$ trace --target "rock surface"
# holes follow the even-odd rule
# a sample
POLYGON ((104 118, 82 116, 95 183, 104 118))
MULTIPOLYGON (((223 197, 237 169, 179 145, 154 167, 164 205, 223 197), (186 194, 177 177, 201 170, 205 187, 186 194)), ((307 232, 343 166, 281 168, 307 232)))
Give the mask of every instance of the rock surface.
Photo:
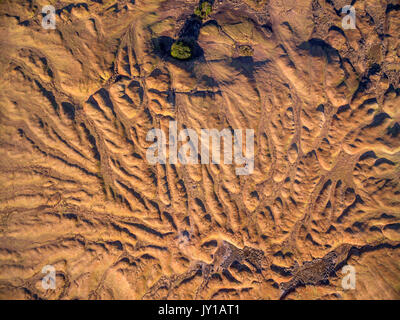
POLYGON ((196 54, 188 61, 176 61, 167 54, 199 2, 190 0, 4 1, 0 2, 0 161, 0 299, 31 299, 400 299, 400 135, 400 2, 395 0, 353 0, 356 13, 356 30, 343 30, 341 8, 351 1, 293 0, 262 1, 216 0, 211 13, 198 31, 196 54), (250 176, 237 176, 233 165, 150 164, 146 159, 147 132, 155 127, 167 132, 171 120, 177 120, 178 128, 255 129, 255 170, 250 176), (345 263, 354 266, 357 273, 356 290, 343 290, 341 268, 345 263), (51 1, 56 9, 56 30, 43 30, 41 8, 51 1), (42 267, 52 264, 56 271, 56 290, 42 289, 42 267), (246 46, 245 56, 237 49, 246 46))

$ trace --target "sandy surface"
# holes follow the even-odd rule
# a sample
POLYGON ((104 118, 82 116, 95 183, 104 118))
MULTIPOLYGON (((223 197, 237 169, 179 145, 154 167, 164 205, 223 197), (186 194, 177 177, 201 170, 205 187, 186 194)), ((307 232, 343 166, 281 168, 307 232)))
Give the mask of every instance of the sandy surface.
POLYGON ((357 15, 356 30, 342 30, 340 11, 347 1, 330 0, 215 1, 211 15, 203 23, 197 42, 203 53, 188 61, 178 61, 167 55, 169 47, 199 2, 176 0, 99 1, 1 0, 0 8, 0 299, 396 299, 400 299, 400 3, 396 0, 353 0, 357 15), (179 128, 253 129, 255 133, 255 167, 252 175, 237 176, 233 165, 223 164, 184 165, 180 164, 151 165, 146 159, 146 134, 152 127, 167 131, 171 120, 176 120, 179 128), (41 25, 41 8, 48 3, 56 7, 56 30, 45 30, 41 25), (341 267, 347 263, 356 269, 356 290, 343 290, 341 267), (56 271, 56 290, 45 290, 42 286, 42 267, 52 264, 56 271), (252 56, 241 57, 240 46, 252 47, 252 56))

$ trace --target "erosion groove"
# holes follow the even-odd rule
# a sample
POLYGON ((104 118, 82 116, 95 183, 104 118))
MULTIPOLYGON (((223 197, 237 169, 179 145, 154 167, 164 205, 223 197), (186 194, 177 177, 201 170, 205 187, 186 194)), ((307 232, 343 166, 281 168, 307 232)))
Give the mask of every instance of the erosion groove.
POLYGON ((342 30, 342 1, 330 0, 280 1, 224 0, 213 3, 212 11, 202 19, 191 17, 198 2, 178 0, 120 1, 52 1, 56 9, 56 30, 44 30, 41 25, 41 1, 0 1, 0 149, 0 298, 34 299, 400 299, 400 141, 399 137, 400 109, 400 14, 398 1, 353 0, 357 15, 357 30, 342 30), (200 134, 200 129, 253 129, 255 133, 255 159, 253 174, 237 176, 235 164, 151 164, 145 155, 152 143, 146 140, 149 129, 162 129, 170 146, 168 134, 170 123, 176 121, 179 130, 190 128, 200 134), (196 20, 196 53, 188 60, 173 59, 169 53, 173 41, 186 35, 188 17, 196 20), (357 289, 347 291, 341 286, 343 265, 353 265, 357 273, 357 289), (57 289, 48 291, 42 288, 43 266, 55 266, 57 289))

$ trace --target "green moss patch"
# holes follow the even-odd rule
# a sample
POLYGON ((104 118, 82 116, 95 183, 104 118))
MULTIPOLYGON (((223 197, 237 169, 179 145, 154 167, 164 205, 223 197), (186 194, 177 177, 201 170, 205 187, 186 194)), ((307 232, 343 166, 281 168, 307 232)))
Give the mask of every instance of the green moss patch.
POLYGON ((208 2, 203 2, 200 6, 195 9, 194 14, 201 18, 202 19, 207 19, 207 18, 212 11, 212 7, 210 3, 208 2))
POLYGON ((172 45, 171 50, 171 56, 174 58, 181 60, 186 60, 192 57, 192 50, 190 46, 182 41, 177 41, 172 45))

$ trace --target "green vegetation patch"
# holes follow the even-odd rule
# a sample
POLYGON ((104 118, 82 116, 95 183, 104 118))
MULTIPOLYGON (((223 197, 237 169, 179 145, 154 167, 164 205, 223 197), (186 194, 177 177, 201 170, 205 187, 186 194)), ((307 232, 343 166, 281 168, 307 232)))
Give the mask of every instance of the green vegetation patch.
POLYGON ((212 7, 210 3, 206 1, 205 0, 200 6, 195 9, 194 14, 201 18, 202 19, 207 19, 208 15, 212 12, 212 7))
POLYGON ((174 58, 181 60, 186 60, 192 57, 192 50, 190 46, 182 41, 177 41, 172 45, 171 50, 171 56, 174 58))

